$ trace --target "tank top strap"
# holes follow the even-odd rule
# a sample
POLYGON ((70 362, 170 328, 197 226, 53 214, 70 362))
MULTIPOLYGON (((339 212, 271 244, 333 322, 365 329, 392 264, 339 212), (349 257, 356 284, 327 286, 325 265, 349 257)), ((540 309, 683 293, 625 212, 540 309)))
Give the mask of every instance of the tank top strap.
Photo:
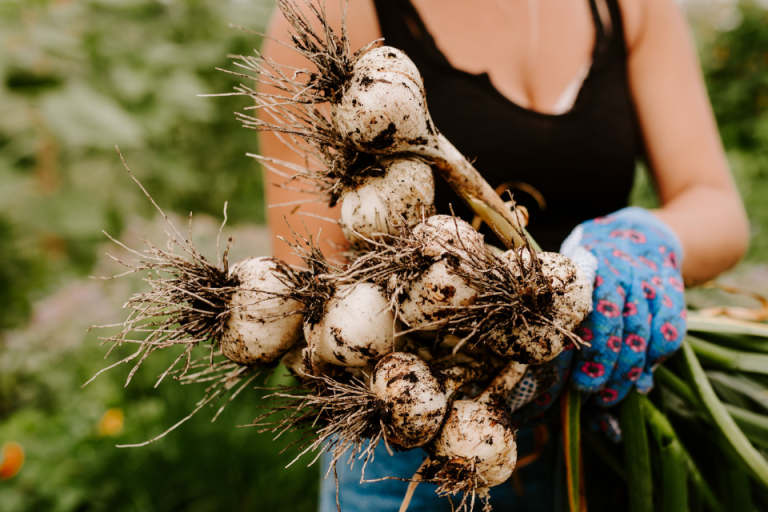
POLYGON ((396 47, 404 51, 413 58, 414 54, 428 58, 438 64, 445 66, 450 66, 449 61, 438 48, 434 39, 421 18, 418 12, 409 0, 373 0, 376 10, 381 31, 385 36, 384 44, 396 47))
MULTIPOLYGON (((373 0, 376 10, 381 30, 385 37, 384 43, 398 48, 410 55, 418 54, 439 65, 451 67, 450 63, 437 45, 418 12, 410 0, 373 0)), ((626 54, 623 36, 623 25, 617 0, 588 0, 596 32, 596 40, 593 56, 593 65, 599 68, 605 56, 617 52, 622 56, 626 54)))
POLYGON ((609 46, 618 52, 625 59, 628 53, 626 47, 624 25, 619 0, 590 0, 591 3, 595 5, 598 12, 598 18, 605 19, 604 26, 607 21, 610 25, 606 31, 608 35, 606 38, 609 42, 609 46), (598 2, 602 4, 602 15, 601 8, 597 6, 598 2))
POLYGON ((601 54, 605 52, 610 42, 611 30, 611 19, 607 16, 605 10, 601 11, 599 3, 607 7, 604 0, 589 0, 589 4, 596 33, 596 39, 594 55, 601 54))

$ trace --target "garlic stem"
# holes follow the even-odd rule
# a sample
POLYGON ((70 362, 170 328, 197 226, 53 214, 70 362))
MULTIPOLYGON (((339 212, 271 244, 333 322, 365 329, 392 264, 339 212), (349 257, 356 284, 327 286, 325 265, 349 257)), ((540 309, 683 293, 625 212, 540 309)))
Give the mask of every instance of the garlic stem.
POLYGON ((412 152, 429 160, 434 164, 435 168, 461 198, 466 202, 469 207, 487 223, 509 248, 521 246, 525 243, 520 233, 522 229, 516 215, 466 158, 441 134, 431 137, 431 145, 414 146, 412 152))
POLYGON ((505 403, 506 396, 510 393, 526 372, 527 365, 513 361, 509 361, 502 369, 483 392, 473 400, 477 402, 489 404, 494 404, 505 403))
POLYGON ((483 374, 484 365, 475 365, 470 367, 464 366, 455 366, 440 372, 443 379, 443 383, 445 387, 445 393, 446 397, 450 397, 459 389, 465 385, 481 378, 483 374))

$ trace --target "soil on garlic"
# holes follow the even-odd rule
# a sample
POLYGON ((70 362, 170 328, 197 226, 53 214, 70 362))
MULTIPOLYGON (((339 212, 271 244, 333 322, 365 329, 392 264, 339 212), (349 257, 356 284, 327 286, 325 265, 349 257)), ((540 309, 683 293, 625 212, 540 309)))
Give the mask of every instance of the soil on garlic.
POLYGON ((442 496, 450 496, 462 493, 462 498, 457 510, 473 509, 475 499, 479 498, 484 499, 486 508, 489 509, 489 489, 506 481, 511 475, 516 463, 516 435, 508 419, 506 410, 499 404, 481 403, 470 400, 460 400, 453 403, 442 430, 429 449, 430 457, 429 461, 421 470, 422 479, 437 485, 437 493, 442 496))
MULTIPOLYGON (((526 364, 538 364, 550 360, 559 354, 568 340, 578 344, 582 341, 572 332, 588 313, 591 297, 589 284, 580 268, 561 255, 554 253, 535 253, 535 260, 539 263, 538 279, 530 280, 528 285, 522 288, 519 294, 522 307, 536 314, 529 317, 523 317, 516 322, 501 324, 495 329, 485 334, 483 340, 488 346, 498 354, 526 364)), ((500 258, 517 261, 517 266, 521 273, 527 271, 526 267, 535 265, 530 256, 526 258, 513 251, 509 251, 500 258)))
POLYGON ((391 47, 384 46, 369 50, 355 63, 350 81, 344 88, 338 102, 333 104, 333 116, 334 124, 341 135, 362 151, 380 154, 391 154, 404 151, 413 146, 425 145, 435 133, 427 108, 422 77, 413 62, 401 51, 391 47))

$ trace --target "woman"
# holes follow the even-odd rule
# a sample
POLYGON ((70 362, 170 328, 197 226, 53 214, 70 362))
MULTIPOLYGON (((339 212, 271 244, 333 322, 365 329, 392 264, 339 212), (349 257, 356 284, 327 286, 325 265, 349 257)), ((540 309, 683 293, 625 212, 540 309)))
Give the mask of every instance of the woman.
MULTIPOLYGON (((679 346, 684 330, 684 305, 678 279, 697 283, 711 278, 735 264, 747 249, 748 227, 742 205, 731 178, 683 15, 672 0, 351 0, 346 17, 353 50, 381 37, 407 53, 423 73, 429 108, 436 126, 469 158, 492 186, 514 191, 515 199, 530 210, 530 232, 545 250, 557 251, 570 233, 564 252, 585 257, 579 261, 595 278, 594 302, 597 306, 586 323, 593 347, 574 356, 570 350, 553 363, 563 377, 541 401, 528 407, 529 415, 538 415, 552 403, 570 375, 570 385, 594 394, 593 402, 606 407, 617 403, 634 386, 645 392, 651 388, 653 368, 679 346), (662 206, 655 211, 626 208, 637 158, 642 157, 652 171, 662 206)), ((556 447, 549 443, 540 461, 519 473, 530 473, 525 498, 515 497, 508 486, 492 490, 495 510, 554 510, 553 471, 556 447)), ((396 510, 405 487, 389 482, 358 485, 359 475, 340 470, 342 508, 346 510, 396 510)), ((411 476, 422 456, 411 452, 393 457, 381 456, 365 476, 411 476)), ((451 203, 457 214, 471 221, 471 214, 445 184, 438 181, 435 204, 443 214, 451 203)), ((301 218, 313 233, 322 228, 325 251, 344 241, 340 229, 306 216, 301 218)), ((263 53, 277 62, 300 68, 307 63, 283 46, 266 41, 263 53)), ((278 208, 270 211, 270 225, 275 235, 288 235, 283 216, 298 226, 300 212, 278 208)), ((432 489, 422 485, 410 510, 449 510, 449 504, 434 501, 432 489)), ((262 153, 288 161, 297 158, 272 135, 264 134, 262 153)), ((268 186, 268 203, 287 203, 301 198, 295 192, 268 186)), ((270 36, 284 39, 289 24, 278 13, 271 23, 270 36)), ((332 484, 323 487, 322 511, 335 509, 332 484)), ((332 26, 340 27, 341 9, 333 0, 327 7, 332 26)), ((337 219, 339 214, 320 205, 301 209, 337 219)), ((296 262, 286 245, 277 243, 275 256, 296 262)), ((531 434, 521 430, 521 446, 531 434)))

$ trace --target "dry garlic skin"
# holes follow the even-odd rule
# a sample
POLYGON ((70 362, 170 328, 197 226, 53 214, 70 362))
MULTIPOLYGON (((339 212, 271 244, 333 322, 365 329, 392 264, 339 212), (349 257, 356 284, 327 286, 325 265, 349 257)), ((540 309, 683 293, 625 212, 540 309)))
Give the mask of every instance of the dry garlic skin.
POLYGON ((291 375, 300 380, 319 374, 328 377, 334 378, 340 375, 344 370, 343 368, 333 365, 322 360, 315 354, 310 353, 308 346, 304 341, 296 343, 282 358, 280 363, 284 365, 291 375))
POLYGON ((515 467, 517 455, 515 435, 504 415, 503 411, 498 407, 469 400, 457 400, 452 405, 447 419, 440 433, 435 439, 433 447, 435 458, 444 458, 451 464, 470 467, 469 462, 474 460, 477 474, 485 480, 484 488, 496 486, 506 481, 511 475, 515 467))
POLYGON ((294 300, 283 297, 277 297, 270 294, 287 292, 287 288, 273 273, 276 267, 272 258, 249 258, 232 266, 229 274, 240 282, 229 304, 229 318, 220 340, 221 349, 224 356, 235 362, 247 365, 264 364, 275 360, 288 351, 301 336, 302 331, 303 317, 299 312, 302 305, 294 300))
POLYGON ((332 105, 333 122, 339 134, 364 151, 379 154, 391 154, 407 150, 410 146, 426 144, 432 131, 426 104, 422 79, 415 65, 402 51, 386 46, 370 50, 355 65, 352 76, 339 102, 332 105))
POLYGON ((305 326, 305 335, 311 347, 314 346, 316 355, 327 362, 342 366, 361 367, 372 365, 384 355, 394 350, 395 320, 381 287, 370 283, 361 283, 355 285, 340 287, 335 296, 327 305, 322 319, 317 324, 305 326))
MULTIPOLYGON (((555 325, 539 322, 529 322, 528 326, 520 325, 506 333, 496 332, 485 341, 497 354, 527 364, 538 364, 551 360, 563 350, 567 338, 562 331, 573 332, 588 314, 591 303, 591 287, 584 272, 568 258, 558 253, 541 252, 536 254, 541 264, 543 275, 549 278, 554 292, 550 308, 539 313, 550 319, 555 325)), ((513 264, 518 265, 512 250, 504 254, 513 264)), ((529 263, 524 255, 523 262, 529 263)))
POLYGON ((446 323, 451 315, 459 308, 473 304, 477 298, 479 291, 465 274, 471 272, 470 267, 460 264, 462 260, 483 255, 485 250, 482 236, 463 220, 448 215, 435 215, 418 224, 413 230, 413 235, 422 241, 422 254, 437 260, 418 277, 405 286, 399 310, 400 318, 411 327, 430 330, 438 329, 446 323))
POLYGON ((396 228, 391 223, 389 215, 390 209, 378 194, 377 188, 369 181, 357 189, 343 194, 340 220, 345 238, 352 243, 360 241, 356 233, 365 238, 372 238, 382 234, 394 234, 396 228))
POLYGON ((385 175, 366 179, 361 186, 344 194, 342 198, 341 221, 346 238, 351 242, 357 241, 356 233, 367 238, 382 234, 398 235, 397 226, 403 222, 411 228, 420 222, 423 212, 426 217, 434 211, 435 185, 431 167, 419 158, 386 158, 380 162, 385 171, 385 175))
POLYGON ((423 87, 423 80, 419 71, 415 64, 405 53, 398 49, 387 46, 382 46, 370 50, 360 57, 355 66, 355 71, 359 71, 367 70, 375 72, 379 72, 386 71, 401 74, 407 77, 412 81, 419 84, 423 87))
POLYGON ((435 330, 446 324, 452 314, 456 313, 456 308, 471 305, 476 301, 479 291, 470 284, 469 279, 456 273, 448 262, 444 260, 433 264, 420 276, 404 287, 404 298, 401 302, 399 310, 400 319, 413 328, 418 328, 428 330, 435 330))
POLYGON ((447 408, 447 402, 442 385, 432 372, 429 366, 416 355, 403 352, 394 352, 381 359, 376 365, 371 380, 371 389, 384 403, 390 414, 388 425, 392 429, 387 440, 403 448, 410 449, 425 445, 436 435, 442 424, 447 408))
POLYGON ((463 220, 449 215, 434 215, 414 228, 414 235, 424 240, 423 254, 427 256, 441 257, 451 253, 461 258, 483 254, 485 250, 484 237, 473 228, 470 224, 463 220))
POLYGON ((294 377, 302 378, 308 374, 308 368, 306 368, 305 363, 304 350, 308 347, 303 343, 294 345, 282 358, 281 362, 289 371, 294 377))

